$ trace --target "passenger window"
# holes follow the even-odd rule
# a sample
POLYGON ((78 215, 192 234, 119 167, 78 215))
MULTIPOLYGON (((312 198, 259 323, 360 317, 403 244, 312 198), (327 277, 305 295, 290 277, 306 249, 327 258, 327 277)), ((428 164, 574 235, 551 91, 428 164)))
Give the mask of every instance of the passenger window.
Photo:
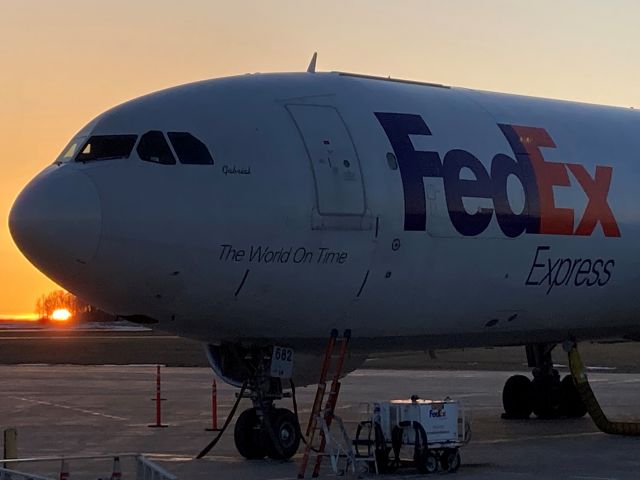
POLYGON ((169 145, 161 131, 149 131, 142 136, 137 147, 137 152, 141 160, 163 164, 175 164, 176 162, 173 154, 170 149, 169 145))
POLYGON ((76 161, 81 162, 115 159, 118 158, 128 158, 137 139, 137 135, 96 135, 89 138, 75 158, 76 161))
POLYGON ((204 143, 189 133, 185 132, 168 132, 168 136, 178 157, 179 161, 183 164, 197 164, 199 165, 214 164, 214 161, 208 149, 204 143))

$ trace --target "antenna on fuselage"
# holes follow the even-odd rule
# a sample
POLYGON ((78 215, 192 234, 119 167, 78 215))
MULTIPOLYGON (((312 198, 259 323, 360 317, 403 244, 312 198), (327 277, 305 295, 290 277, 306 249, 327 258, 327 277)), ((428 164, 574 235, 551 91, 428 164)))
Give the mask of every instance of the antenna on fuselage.
POLYGON ((315 73, 316 71, 317 52, 314 52, 308 67, 307 70, 308 73, 315 73))

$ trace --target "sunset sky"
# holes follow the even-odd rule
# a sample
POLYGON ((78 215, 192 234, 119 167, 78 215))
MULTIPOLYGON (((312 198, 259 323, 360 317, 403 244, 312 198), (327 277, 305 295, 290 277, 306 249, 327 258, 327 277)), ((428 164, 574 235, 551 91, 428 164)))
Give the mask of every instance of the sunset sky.
POLYGON ((166 0, 138 1, 4 0, 0 2, 0 212, 0 316, 32 313, 37 296, 57 288, 22 257, 10 237, 6 220, 11 204, 25 183, 46 165, 50 164, 73 134, 93 117, 112 106, 148 92, 201 79, 254 72, 304 71, 313 52, 319 51, 318 70, 339 70, 421 80, 483 89, 617 105, 640 107, 640 1, 550 0, 525 1, 509 0, 386 0, 262 1, 166 0))

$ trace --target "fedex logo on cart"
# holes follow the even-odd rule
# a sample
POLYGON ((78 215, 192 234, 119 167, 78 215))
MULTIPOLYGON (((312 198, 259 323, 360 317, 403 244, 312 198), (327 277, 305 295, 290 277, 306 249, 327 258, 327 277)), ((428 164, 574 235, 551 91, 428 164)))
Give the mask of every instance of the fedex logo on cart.
POLYGON ((466 150, 452 149, 442 157, 436 151, 419 151, 414 149, 410 136, 415 135, 432 136, 430 129, 419 114, 375 113, 393 148, 398 162, 403 186, 405 211, 404 226, 405 231, 426 231, 427 220, 424 177, 442 177, 449 216, 456 231, 465 236, 476 236, 485 231, 495 214, 500 229, 507 237, 519 237, 522 233, 590 236, 599 224, 606 237, 620 237, 621 233, 607 199, 612 177, 612 167, 598 165, 592 174, 581 164, 546 161, 540 149, 557 147, 552 138, 544 128, 501 124, 497 125, 513 151, 514 157, 500 153, 493 156, 489 172, 476 156, 466 150), (572 185, 569 173, 573 176, 586 195, 589 202, 577 224, 574 209, 555 207, 554 187, 568 187, 572 185), (507 179, 512 175, 518 179, 524 191, 524 209, 519 213, 513 212, 507 193, 507 179), (479 198, 493 200, 493 208, 484 208, 474 213, 467 213, 463 203, 463 198, 479 198), (461 171, 466 168, 473 172, 475 180, 459 178, 461 171))
POLYGON ((436 409, 432 408, 429 412, 429 417, 432 418, 441 418, 446 417, 446 410, 443 408, 436 409))

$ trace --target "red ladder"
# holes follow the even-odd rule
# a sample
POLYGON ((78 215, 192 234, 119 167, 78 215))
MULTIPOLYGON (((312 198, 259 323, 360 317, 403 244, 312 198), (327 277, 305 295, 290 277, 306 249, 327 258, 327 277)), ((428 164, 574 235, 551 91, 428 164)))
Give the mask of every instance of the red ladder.
POLYGON ((351 330, 345 330, 343 336, 339 337, 338 330, 332 329, 322 365, 319 382, 306 433, 305 449, 297 479, 304 479, 310 457, 312 452, 316 453, 316 461, 312 476, 314 478, 318 477, 322 459, 326 444, 324 432, 320 427, 320 418, 322 414, 327 429, 332 422, 340 388, 340 378, 342 373, 348 345, 351 337, 351 330), (325 396, 327 385, 327 379, 334 359, 336 360, 332 380, 323 412, 321 406, 325 396), (320 445, 316 448, 312 447, 318 430, 320 434, 320 445), (338 355, 334 358, 334 351, 338 347, 338 355))

